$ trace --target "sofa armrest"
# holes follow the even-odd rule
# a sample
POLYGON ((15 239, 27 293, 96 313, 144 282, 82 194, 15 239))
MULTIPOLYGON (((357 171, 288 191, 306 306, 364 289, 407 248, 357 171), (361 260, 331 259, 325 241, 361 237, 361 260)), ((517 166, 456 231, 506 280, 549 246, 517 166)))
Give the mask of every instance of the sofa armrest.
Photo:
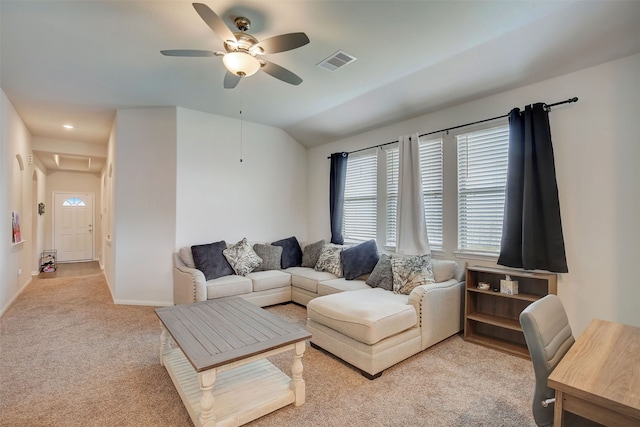
POLYGON ((457 333, 462 329, 462 318, 464 299, 464 282, 452 279, 448 281, 417 286, 409 296, 409 303, 413 305, 418 315, 422 338, 422 350, 457 333))
POLYGON ((174 266, 173 272, 174 290, 174 304, 182 304, 200 301, 204 301, 207 299, 206 284, 206 280, 204 274, 199 270, 184 266, 174 266))

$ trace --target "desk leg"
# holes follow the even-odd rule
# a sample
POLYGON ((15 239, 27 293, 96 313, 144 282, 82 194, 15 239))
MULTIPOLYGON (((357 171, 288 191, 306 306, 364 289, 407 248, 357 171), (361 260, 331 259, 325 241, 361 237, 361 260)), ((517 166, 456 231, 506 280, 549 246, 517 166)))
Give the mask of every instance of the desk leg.
POLYGON ((160 321, 161 325, 160 348, 160 364, 164 367, 164 355, 171 351, 172 347, 171 341, 171 337, 164 325, 160 321))
POLYGON ((302 378, 303 368, 302 359, 306 346, 304 341, 300 341, 295 344, 292 368, 292 377, 290 387, 294 392, 295 396, 295 400, 294 405, 297 406, 304 404, 305 400, 305 383, 302 378))
POLYGON ((199 418, 200 425, 203 427, 216 427, 216 420, 214 412, 214 399, 213 390, 216 379, 216 372, 215 368, 210 370, 198 373, 199 383, 200 383, 201 395, 200 403, 201 411, 199 418))
POLYGON ((563 392, 556 390, 555 393, 554 414, 554 427, 562 427, 564 419, 563 398, 563 392))

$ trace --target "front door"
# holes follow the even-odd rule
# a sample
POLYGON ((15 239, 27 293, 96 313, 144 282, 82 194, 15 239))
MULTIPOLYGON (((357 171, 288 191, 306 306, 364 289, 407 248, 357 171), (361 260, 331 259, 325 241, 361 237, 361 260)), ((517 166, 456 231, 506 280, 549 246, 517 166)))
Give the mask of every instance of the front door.
POLYGON ((92 260, 94 243, 93 234, 93 220, 94 216, 93 205, 93 194, 87 193, 54 193, 54 246, 57 251, 58 262, 83 261, 92 260))

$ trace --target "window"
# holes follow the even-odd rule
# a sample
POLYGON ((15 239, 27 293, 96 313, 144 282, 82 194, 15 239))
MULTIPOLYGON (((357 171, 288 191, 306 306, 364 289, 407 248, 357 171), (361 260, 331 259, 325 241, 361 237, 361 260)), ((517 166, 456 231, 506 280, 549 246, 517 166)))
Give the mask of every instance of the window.
POLYGON ((348 158, 346 175, 344 201, 343 236, 345 240, 356 241, 364 241, 376 238, 377 230, 377 152, 373 151, 357 156, 352 156, 348 158))
POLYGON ((82 200, 78 198, 69 198, 63 202, 62 206, 68 207, 71 206, 85 206, 85 202, 82 200))
POLYGON ((458 169, 458 251, 465 252, 495 254, 499 253, 501 237, 506 184, 508 146, 508 125, 457 135, 458 169))
MULTIPOLYGON (((423 197, 424 201, 424 213, 430 245, 432 249, 443 250, 443 142, 441 138, 436 140, 420 141, 419 148, 419 165, 421 172, 423 197)), ((395 247, 398 191, 399 151, 398 146, 386 150, 386 244, 391 247, 395 247)))

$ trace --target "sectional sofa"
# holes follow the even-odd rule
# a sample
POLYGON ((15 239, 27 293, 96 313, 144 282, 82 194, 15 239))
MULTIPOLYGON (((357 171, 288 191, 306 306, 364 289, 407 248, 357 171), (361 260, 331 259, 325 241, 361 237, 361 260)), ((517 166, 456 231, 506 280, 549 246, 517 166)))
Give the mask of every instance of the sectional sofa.
POLYGON ((242 275, 233 273, 207 280, 204 272, 196 268, 194 256, 197 247, 184 247, 174 254, 174 303, 178 304, 236 295, 263 307, 292 301, 307 308, 307 328, 312 333, 311 344, 329 352, 359 369, 364 376, 370 379, 376 378, 387 368, 459 332, 462 328, 464 269, 454 261, 430 259, 434 283, 421 284, 404 293, 393 292, 389 287, 390 261, 396 258, 382 255, 374 262, 358 253, 355 257, 356 263, 374 265, 374 270, 353 279, 353 274, 359 274, 358 265, 348 271, 346 246, 326 245, 322 241, 309 245, 292 259, 288 244, 292 247, 298 246, 298 242, 289 240, 284 246, 282 255, 276 253, 271 261, 261 246, 274 247, 260 243, 254 244, 255 252, 261 255, 262 265, 242 275), (344 270, 332 272, 331 268, 318 269, 320 254, 328 246, 345 257, 340 266, 344 270), (384 261, 389 265, 385 271, 384 261))

